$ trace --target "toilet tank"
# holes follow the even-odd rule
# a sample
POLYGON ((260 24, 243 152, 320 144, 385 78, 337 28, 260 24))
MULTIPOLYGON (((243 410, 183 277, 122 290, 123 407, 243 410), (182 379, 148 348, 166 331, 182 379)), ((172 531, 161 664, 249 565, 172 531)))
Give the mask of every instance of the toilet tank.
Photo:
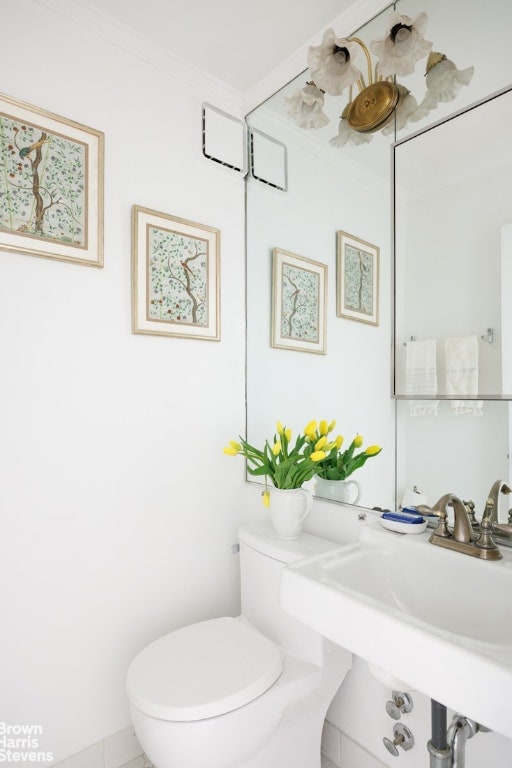
POLYGON ((311 663, 319 665, 323 663, 328 641, 308 627, 284 612, 278 605, 280 572, 288 564, 313 555, 329 551, 338 547, 336 543, 304 533, 299 540, 285 541, 277 538, 270 522, 239 529, 241 582, 241 599, 242 615, 257 629, 282 648, 311 663))

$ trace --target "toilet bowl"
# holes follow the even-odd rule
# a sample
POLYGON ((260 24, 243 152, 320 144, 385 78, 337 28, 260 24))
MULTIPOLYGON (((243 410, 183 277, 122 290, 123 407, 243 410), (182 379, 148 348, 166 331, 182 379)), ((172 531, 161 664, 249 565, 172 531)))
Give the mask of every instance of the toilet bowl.
POLYGON ((351 654, 326 640, 284 613, 278 605, 279 573, 285 565, 307 556, 335 548, 334 543, 305 534, 299 541, 285 542, 277 540, 270 525, 240 530, 242 593, 242 616, 222 617, 183 627, 155 641, 136 656, 128 670, 127 691, 134 728, 143 749, 156 768, 294 768, 316 768, 320 766, 321 733, 328 706, 351 665, 351 654))

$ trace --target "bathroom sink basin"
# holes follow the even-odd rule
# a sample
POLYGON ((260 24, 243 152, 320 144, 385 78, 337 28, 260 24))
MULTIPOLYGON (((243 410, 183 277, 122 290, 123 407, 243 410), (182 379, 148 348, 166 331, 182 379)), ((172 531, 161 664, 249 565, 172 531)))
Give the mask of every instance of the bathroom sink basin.
POLYGON ((493 563, 432 545, 428 541, 431 531, 414 535, 402 535, 388 531, 377 524, 365 527, 358 542, 303 560, 284 569, 281 580, 280 601, 283 609, 321 633, 369 662, 451 708, 512 739, 512 723, 508 703, 512 696, 512 550, 502 549, 503 559, 493 563))

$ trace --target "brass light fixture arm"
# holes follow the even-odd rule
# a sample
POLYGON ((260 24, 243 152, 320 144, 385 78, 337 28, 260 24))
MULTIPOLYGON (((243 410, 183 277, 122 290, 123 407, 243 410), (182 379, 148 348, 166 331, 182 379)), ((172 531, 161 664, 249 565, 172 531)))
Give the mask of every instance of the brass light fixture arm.
MULTIPOLYGON (((372 63, 371 56, 367 47, 361 39, 357 37, 351 37, 353 38, 348 38, 349 42, 356 42, 362 49, 365 55, 367 63, 368 81, 368 85, 372 84, 374 81, 372 73, 372 63)), ((359 89, 362 90, 366 87, 364 80, 364 78, 362 75, 362 85, 363 87, 359 89)))

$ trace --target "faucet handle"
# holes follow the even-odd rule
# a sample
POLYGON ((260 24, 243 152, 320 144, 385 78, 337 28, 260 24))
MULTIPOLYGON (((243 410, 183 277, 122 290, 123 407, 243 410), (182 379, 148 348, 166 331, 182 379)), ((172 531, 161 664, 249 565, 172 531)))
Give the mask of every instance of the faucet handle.
POLYGON ((434 532, 438 535, 444 538, 452 537, 447 525, 447 514, 446 510, 435 506, 431 507, 426 505, 417 505, 415 508, 418 513, 430 517, 434 516, 439 518, 434 532))
POLYGON ((452 534, 448 527, 448 517, 446 508, 441 510, 434 513, 439 516, 439 521, 436 528, 434 532, 436 536, 444 538, 451 538, 452 534))
POLYGON ((482 516, 482 521, 485 517, 490 520, 494 520, 495 515, 494 510, 495 506, 493 498, 489 497, 486 500, 484 510, 482 516))
POLYGON ((480 523, 481 533, 475 543, 476 547, 482 550, 482 555, 483 559, 495 560, 503 558, 493 538, 492 533, 495 527, 488 517, 484 517, 480 523))

